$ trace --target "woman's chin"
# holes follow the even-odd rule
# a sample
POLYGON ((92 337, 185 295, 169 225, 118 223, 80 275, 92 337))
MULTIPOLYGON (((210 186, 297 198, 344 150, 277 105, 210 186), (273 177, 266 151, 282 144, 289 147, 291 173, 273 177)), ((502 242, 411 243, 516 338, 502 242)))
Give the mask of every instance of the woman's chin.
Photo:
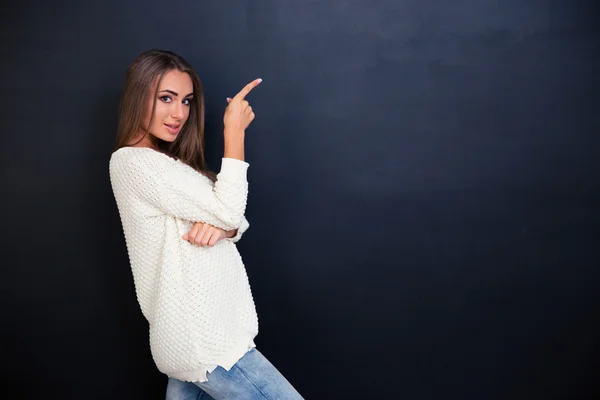
POLYGON ((159 138, 162 140, 162 141, 171 143, 175 141, 177 139, 178 135, 165 135, 159 138))

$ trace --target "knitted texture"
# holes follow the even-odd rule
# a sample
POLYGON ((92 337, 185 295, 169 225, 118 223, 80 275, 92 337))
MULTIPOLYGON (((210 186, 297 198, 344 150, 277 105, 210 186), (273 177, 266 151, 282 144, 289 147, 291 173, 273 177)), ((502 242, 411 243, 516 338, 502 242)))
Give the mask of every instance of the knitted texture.
POLYGON ((137 297, 142 312, 149 324, 151 353, 160 372, 179 379, 193 381, 206 381, 206 375, 219 365, 228 369, 254 345, 253 340, 258 332, 258 320, 245 267, 235 244, 250 225, 244 216, 248 191, 247 172, 248 162, 224 157, 216 183, 182 162, 149 148, 124 147, 113 153, 109 165, 110 179, 122 225, 137 297), (203 222, 227 230, 239 229, 235 237, 222 240, 210 248, 193 245, 181 238, 197 222, 203 222))

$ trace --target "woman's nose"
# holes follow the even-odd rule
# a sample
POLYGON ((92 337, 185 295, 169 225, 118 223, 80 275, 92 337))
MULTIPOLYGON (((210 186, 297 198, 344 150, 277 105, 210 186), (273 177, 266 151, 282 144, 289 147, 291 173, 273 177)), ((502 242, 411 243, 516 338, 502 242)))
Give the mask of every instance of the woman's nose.
POLYGON ((173 108, 172 111, 172 118, 177 119, 182 119, 184 115, 183 105, 179 103, 179 104, 176 103, 173 108))

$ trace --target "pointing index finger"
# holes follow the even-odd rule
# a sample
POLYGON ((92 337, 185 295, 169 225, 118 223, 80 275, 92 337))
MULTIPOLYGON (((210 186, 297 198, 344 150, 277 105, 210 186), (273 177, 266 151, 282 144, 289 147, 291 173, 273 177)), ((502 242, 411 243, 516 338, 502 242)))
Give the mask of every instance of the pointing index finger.
POLYGON ((234 98, 234 99, 243 100, 251 91, 253 89, 257 86, 263 81, 259 78, 251 82, 244 87, 234 98))

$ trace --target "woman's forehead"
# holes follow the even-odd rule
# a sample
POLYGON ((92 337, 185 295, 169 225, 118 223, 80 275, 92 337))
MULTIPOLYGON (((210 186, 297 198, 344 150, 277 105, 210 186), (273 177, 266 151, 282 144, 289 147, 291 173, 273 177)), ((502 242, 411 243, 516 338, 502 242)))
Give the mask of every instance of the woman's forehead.
POLYGON ((169 89, 171 90, 185 92, 183 95, 187 95, 193 91, 193 83, 188 73, 177 70, 171 70, 166 73, 163 77, 161 81, 159 90, 164 90, 169 89))

